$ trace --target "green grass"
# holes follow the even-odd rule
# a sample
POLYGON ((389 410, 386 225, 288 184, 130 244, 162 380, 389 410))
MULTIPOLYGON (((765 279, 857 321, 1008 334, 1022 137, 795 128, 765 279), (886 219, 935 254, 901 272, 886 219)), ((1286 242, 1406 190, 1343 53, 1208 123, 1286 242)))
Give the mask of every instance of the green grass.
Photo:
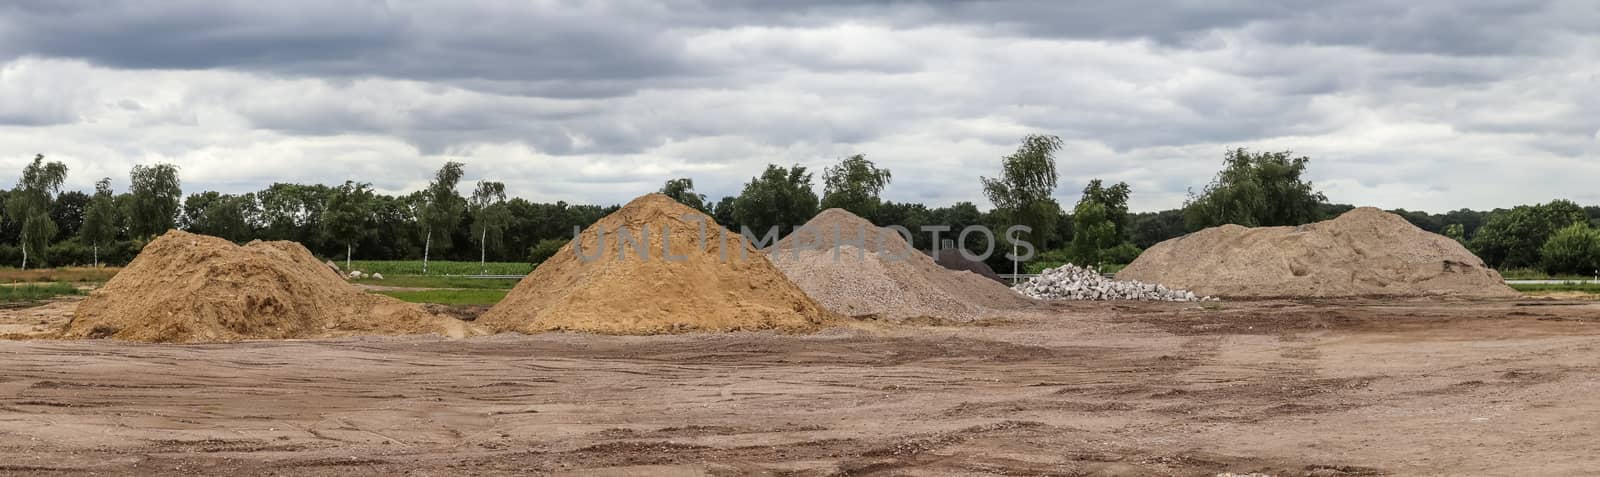
POLYGON ((471 278, 460 276, 406 275, 386 276, 384 280, 368 279, 353 280, 357 283, 371 285, 396 287, 429 288, 489 289, 507 290, 514 287, 520 279, 491 279, 471 278))
POLYGON ((1550 275, 1541 270, 1530 268, 1516 268, 1501 270, 1500 272, 1503 278, 1509 280, 1595 280, 1596 276, 1566 275, 1550 275))
POLYGON ((1515 284, 1509 285, 1514 289, 1520 292, 1527 293, 1572 292, 1576 292, 1594 294, 1600 294, 1600 284, 1591 282, 1586 283, 1566 282, 1568 283, 1550 284, 1515 284))
MULTIPOLYGON (((422 275, 422 260, 410 260, 408 261, 351 261, 351 268, 368 273, 379 273, 388 278, 404 275, 422 275)), ((429 260, 427 275, 475 275, 483 273, 483 269, 478 262, 466 262, 429 260)), ((532 265, 524 262, 488 262, 487 273, 491 275, 523 275, 532 272, 532 265)), ((332 260, 344 270, 344 261, 332 260)))
POLYGON ((390 296, 407 302, 418 303, 428 303, 450 305, 492 305, 497 303, 505 297, 508 290, 474 289, 470 290, 438 290, 416 291, 378 291, 374 293, 390 296))
POLYGON ((9 303, 38 301, 65 295, 76 295, 84 293, 73 284, 60 282, 51 282, 49 283, 31 283, 0 285, 0 303, 9 303))

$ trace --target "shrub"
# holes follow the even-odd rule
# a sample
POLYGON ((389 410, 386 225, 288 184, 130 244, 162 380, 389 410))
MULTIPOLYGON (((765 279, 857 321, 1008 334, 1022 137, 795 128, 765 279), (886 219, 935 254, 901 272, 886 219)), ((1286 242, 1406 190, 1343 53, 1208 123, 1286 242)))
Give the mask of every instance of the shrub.
MULTIPOLYGON (((1041 252, 1030 261, 1024 264, 1024 273, 1037 274, 1047 269, 1058 267, 1067 263, 1077 263, 1072 260, 1072 252, 1067 249, 1059 249, 1041 252)), ((1009 270, 1004 273, 1011 273, 1009 270)))
POLYGON ((540 241, 529 250, 529 259, 530 263, 539 264, 556 254, 568 241, 559 239, 546 239, 540 241))
POLYGON ((1107 264, 1126 265, 1137 259, 1142 252, 1140 248, 1131 243, 1124 243, 1105 250, 1101 252, 1102 263, 1107 264))
POLYGON ((1596 273, 1596 269, 1600 267, 1600 231, 1592 229, 1586 224, 1578 223, 1559 230, 1540 249, 1543 268, 1549 274, 1575 274, 1586 275, 1596 273))

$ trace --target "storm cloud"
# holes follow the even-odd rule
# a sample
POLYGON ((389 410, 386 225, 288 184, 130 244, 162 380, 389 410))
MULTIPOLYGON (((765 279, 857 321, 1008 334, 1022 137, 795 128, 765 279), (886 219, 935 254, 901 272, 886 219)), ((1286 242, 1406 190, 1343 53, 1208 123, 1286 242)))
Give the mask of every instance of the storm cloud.
POLYGON ((86 189, 101 176, 123 183, 133 163, 178 163, 188 190, 248 191, 276 182, 369 181, 388 193, 415 189, 446 159, 467 162, 469 179, 505 180, 511 193, 532 199, 613 204, 657 188, 670 177, 693 177, 703 193, 728 196, 769 163, 822 167, 849 154, 861 153, 896 172, 886 197, 942 205, 968 200, 987 207, 976 178, 996 173, 1000 159, 1030 132, 1062 136, 1060 201, 1071 202, 1090 177, 1131 183, 1135 209, 1171 208, 1210 178, 1227 148, 1288 149, 1313 157, 1312 176, 1335 202, 1429 210, 1501 207, 1562 197, 1600 204, 1600 94, 1600 5, 1579 1, 1327 2, 1123 2, 965 1, 790 2, 655 0, 585 2, 469 0, 430 2, 19 1, 0 5, 0 167, 16 171, 37 152, 69 163, 69 187, 86 189))

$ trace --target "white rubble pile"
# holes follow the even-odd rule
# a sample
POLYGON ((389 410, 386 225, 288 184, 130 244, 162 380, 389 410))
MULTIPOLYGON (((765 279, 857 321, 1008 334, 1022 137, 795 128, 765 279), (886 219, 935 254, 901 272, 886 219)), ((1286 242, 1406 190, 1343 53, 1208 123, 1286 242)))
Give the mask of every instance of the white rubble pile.
POLYGON ((1199 297, 1188 291, 1171 289, 1158 284, 1147 284, 1135 281, 1117 281, 1106 278, 1096 271, 1069 264, 1060 267, 1047 269, 1037 276, 1013 287, 1015 291, 1035 299, 1052 300, 1123 300, 1146 301, 1214 301, 1212 297, 1199 297))

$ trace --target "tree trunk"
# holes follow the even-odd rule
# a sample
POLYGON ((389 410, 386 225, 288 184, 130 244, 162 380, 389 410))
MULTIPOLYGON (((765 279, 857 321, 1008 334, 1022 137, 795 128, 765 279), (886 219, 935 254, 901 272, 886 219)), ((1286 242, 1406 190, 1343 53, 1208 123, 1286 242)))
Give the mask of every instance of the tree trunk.
POLYGON ((21 270, 27 270, 27 261, 28 255, 27 242, 27 238, 25 234, 22 237, 21 245, 22 253, 22 259, 21 270))
POLYGON ((487 275, 486 264, 486 236, 487 230, 486 226, 481 233, 480 244, 480 274, 487 275))
POLYGON ((98 255, 98 244, 99 243, 95 242, 92 247, 93 251, 94 263, 94 268, 99 268, 98 255))
POLYGON ((428 266, 429 250, 431 246, 431 229, 429 229, 426 234, 425 242, 424 255, 422 269, 423 274, 426 275, 428 270, 428 266))
POLYGON ((347 243, 347 254, 346 265, 345 270, 350 270, 351 257, 352 253, 352 245, 349 243, 347 243))

